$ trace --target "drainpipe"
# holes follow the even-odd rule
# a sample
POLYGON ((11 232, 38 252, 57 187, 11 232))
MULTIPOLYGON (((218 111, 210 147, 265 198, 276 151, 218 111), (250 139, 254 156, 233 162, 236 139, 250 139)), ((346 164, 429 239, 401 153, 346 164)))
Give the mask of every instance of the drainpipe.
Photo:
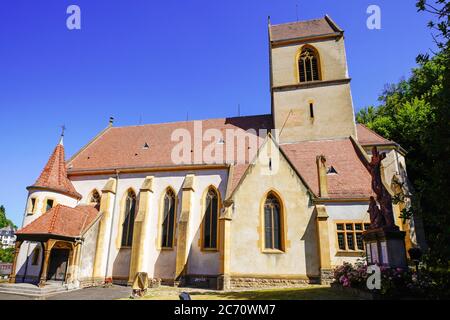
POLYGON ((105 282, 107 282, 108 278, 108 272, 110 260, 110 256, 112 240, 112 236, 114 224, 114 219, 116 210, 117 202, 117 194, 119 182, 119 178, 120 171, 116 169, 116 173, 115 175, 116 179, 115 194, 114 204, 111 218, 110 235, 108 246, 107 257, 106 265, 105 282))

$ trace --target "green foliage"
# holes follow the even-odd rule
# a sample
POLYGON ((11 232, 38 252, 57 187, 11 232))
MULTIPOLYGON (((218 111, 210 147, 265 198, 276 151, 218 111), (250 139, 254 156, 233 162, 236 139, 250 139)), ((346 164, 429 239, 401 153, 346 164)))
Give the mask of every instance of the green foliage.
MULTIPOLYGON (((427 299, 448 299, 450 296, 450 274, 447 270, 433 271, 423 269, 418 272, 412 269, 391 268, 386 266, 380 265, 381 289, 370 291, 387 298, 404 298, 427 299)), ((361 261, 355 264, 346 263, 334 269, 334 282, 344 287, 358 289, 368 291, 367 285, 367 281, 372 272, 367 273, 367 265, 361 261)))
POLYGON ((396 84, 387 86, 379 99, 380 105, 375 108, 371 107, 361 110, 357 115, 357 120, 387 138, 396 141, 407 151, 408 174, 414 188, 414 196, 411 210, 405 210, 400 217, 407 220, 413 214, 423 217, 427 241, 431 249, 426 255, 428 264, 435 265, 447 265, 450 258, 450 189, 449 173, 450 145, 450 52, 449 45, 450 5, 448 1, 442 0, 435 0, 433 5, 430 1, 422 0, 417 3, 419 10, 435 13, 438 21, 430 24, 436 34, 434 38, 441 50, 432 57, 428 55, 420 55, 417 59, 418 67, 413 70, 411 77, 396 84))
POLYGON ((11 248, 1 249, 0 247, 0 262, 11 263, 13 262, 15 248, 11 248))
POLYGON ((6 214, 6 210, 4 206, 2 206, 4 205, 0 206, 0 228, 3 228, 8 226, 12 226, 16 228, 17 228, 11 220, 7 219, 6 214))
POLYGON ((447 0, 418 0, 416 4, 418 10, 430 13, 438 17, 438 21, 430 21, 428 25, 430 29, 434 30, 438 34, 433 37, 437 45, 441 49, 445 48, 450 40, 450 2, 447 0))

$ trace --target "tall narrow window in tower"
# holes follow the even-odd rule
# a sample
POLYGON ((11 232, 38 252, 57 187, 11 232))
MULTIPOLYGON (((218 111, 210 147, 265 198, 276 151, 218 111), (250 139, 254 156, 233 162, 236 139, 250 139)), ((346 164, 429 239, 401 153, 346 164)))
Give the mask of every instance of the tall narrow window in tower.
POLYGON ((161 243, 162 248, 172 248, 173 246, 174 231, 175 225, 175 214, 176 200, 175 195, 172 189, 168 189, 164 197, 163 219, 162 230, 162 245, 161 243))
POLYGON ((300 54, 298 62, 299 74, 299 81, 302 82, 316 81, 320 80, 319 63, 319 56, 316 50, 308 46, 303 48, 300 54))
POLYGON ((265 201, 264 210, 264 230, 265 232, 264 237, 265 249, 279 250, 283 250, 282 239, 282 218, 281 205, 279 199, 271 192, 267 197, 265 201))
POLYGON ((129 190, 126 198, 125 205, 125 213, 123 225, 122 230, 122 238, 121 245, 124 247, 129 247, 132 245, 133 233, 134 224, 136 209, 136 195, 133 190, 129 190))
POLYGON ((203 249, 217 249, 217 233, 218 229, 217 227, 219 211, 219 200, 218 195, 214 188, 211 187, 208 192, 206 196, 205 203, 205 211, 203 223, 203 249))
POLYGON ((314 107, 313 103, 311 103, 309 104, 310 112, 310 118, 314 118, 314 107))

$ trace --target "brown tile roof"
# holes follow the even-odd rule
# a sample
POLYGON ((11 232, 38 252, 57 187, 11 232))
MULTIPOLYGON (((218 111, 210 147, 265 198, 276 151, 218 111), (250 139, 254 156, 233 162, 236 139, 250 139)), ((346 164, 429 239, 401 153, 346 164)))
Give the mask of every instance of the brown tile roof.
POLYGON ((64 147, 61 141, 56 147, 38 179, 30 188, 43 188, 53 190, 67 195, 73 197, 77 199, 81 199, 81 195, 76 191, 73 185, 67 176, 66 166, 65 161, 65 154, 64 147))
POLYGON ((303 142, 281 145, 281 148, 299 173, 317 197, 319 194, 319 179, 316 161, 316 156, 323 155, 327 158, 327 167, 333 166, 338 174, 328 174, 328 190, 329 198, 343 199, 348 198, 366 198, 372 195, 371 186, 371 177, 367 170, 361 161, 350 139, 337 140, 313 141, 303 142))
POLYGON ((62 205, 58 205, 51 209, 23 228, 16 232, 17 235, 27 235, 44 234, 62 236, 75 238, 81 236, 96 218, 99 214, 98 210, 91 206, 85 205, 72 208, 62 205))
MULTIPOLYGON (((192 137, 191 145, 194 145, 194 121, 183 122, 169 123, 124 127, 114 127, 107 130, 104 134, 100 136, 68 162, 69 173, 76 171, 136 168, 161 167, 174 166, 171 156, 172 150, 179 142, 171 142, 171 135, 177 129, 186 129, 192 137), (144 144, 148 144, 149 148, 145 149, 144 144)), ((254 136, 254 134, 244 132, 249 129, 272 129, 272 117, 268 115, 252 116, 204 120, 198 121, 202 124, 203 135, 207 129, 217 129, 221 131, 226 142, 225 129, 234 129, 239 133, 254 136)), ((202 164, 205 162, 192 159, 192 164, 202 164)), ((203 141, 203 147, 210 145, 210 141, 203 141)), ((264 138, 258 137, 258 148, 264 138)), ((226 148, 224 144, 224 155, 226 155, 226 148)), ((248 162, 252 160, 245 158, 248 162)))
MULTIPOLYGON (((107 130, 67 163, 69 167, 69 174, 75 172, 132 168, 169 167, 174 166, 171 157, 172 149, 178 142, 171 142, 172 132, 177 129, 186 129, 193 137, 194 133, 194 121, 182 122, 111 128, 107 130), (150 146, 147 150, 143 148, 146 143, 150 146)), ((350 138, 341 140, 313 141, 282 145, 281 148, 302 177, 315 194, 319 195, 316 157, 323 154, 327 157, 327 166, 333 166, 339 174, 335 175, 328 175, 329 183, 329 198, 365 198, 372 195, 370 184, 370 176, 357 155, 350 138)), ((236 129, 240 132, 250 129, 272 129, 272 117, 267 115, 203 120, 199 121, 203 129, 203 133, 208 129, 218 129, 224 134, 225 129, 236 129)), ((246 158, 247 164, 236 164, 230 177, 228 195, 236 188, 246 171, 252 159, 246 158)), ((360 144, 375 141, 379 144, 391 143, 363 126, 358 125, 358 135, 360 144)), ((258 136, 258 148, 265 140, 258 136)), ((211 143, 203 142, 203 148, 211 143)), ((226 153, 226 145, 223 152, 226 153)))
POLYGON ((286 40, 316 36, 328 34, 337 33, 342 31, 328 16, 318 19, 289 23, 274 25, 270 25, 270 37, 271 41, 277 41, 286 40))
POLYGON ((365 125, 361 124, 357 124, 356 129, 357 127, 357 135, 358 141, 362 146, 383 145, 392 145, 396 143, 394 142, 384 138, 380 135, 365 126, 365 125))

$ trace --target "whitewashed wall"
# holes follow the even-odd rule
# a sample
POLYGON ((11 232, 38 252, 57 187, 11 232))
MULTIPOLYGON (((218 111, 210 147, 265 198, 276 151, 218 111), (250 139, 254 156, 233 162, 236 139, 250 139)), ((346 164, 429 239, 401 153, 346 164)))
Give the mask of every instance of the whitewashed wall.
MULTIPOLYGON (((222 199, 225 195, 228 176, 228 170, 209 170, 169 172, 155 172, 144 174, 120 174, 117 186, 117 192, 114 203, 110 251, 109 256, 108 275, 118 279, 124 279, 128 277, 130 264, 131 248, 118 248, 117 243, 117 237, 121 231, 120 218, 122 199, 131 187, 138 195, 146 176, 154 176, 153 191, 149 201, 150 211, 150 235, 151 241, 145 244, 146 257, 145 262, 149 276, 164 279, 173 279, 175 274, 176 258, 176 247, 172 250, 158 250, 158 230, 160 221, 158 221, 159 211, 165 191, 169 187, 173 188, 177 196, 177 221, 180 215, 182 187, 186 175, 192 173, 196 174, 190 221, 189 244, 191 248, 188 269, 189 274, 216 275, 219 270, 219 253, 212 253, 202 252, 198 245, 200 233, 202 210, 202 197, 204 192, 210 185, 214 185, 221 193, 222 199)), ((111 176, 81 177, 71 177, 71 179, 76 189, 83 196, 81 203, 88 203, 91 192, 96 188, 100 193, 111 176)))

